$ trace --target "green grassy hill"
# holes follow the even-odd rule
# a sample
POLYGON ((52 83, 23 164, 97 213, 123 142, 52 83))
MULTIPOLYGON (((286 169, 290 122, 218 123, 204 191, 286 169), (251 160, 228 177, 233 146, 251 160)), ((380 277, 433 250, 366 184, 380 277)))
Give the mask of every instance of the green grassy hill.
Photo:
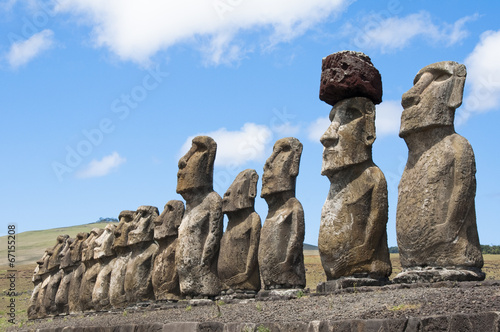
MULTIPOLYGON (((16 250, 15 254, 16 258, 16 265, 35 264, 36 261, 41 258, 46 248, 53 247, 56 243, 57 235, 66 234, 73 238, 80 232, 90 232, 91 229, 96 228, 103 228, 110 222, 99 222, 82 225, 44 230, 36 231, 29 231, 16 234, 16 250)), ((2 236, 0 239, 0 257, 2 257, 0 265, 7 265, 7 236, 2 236)))

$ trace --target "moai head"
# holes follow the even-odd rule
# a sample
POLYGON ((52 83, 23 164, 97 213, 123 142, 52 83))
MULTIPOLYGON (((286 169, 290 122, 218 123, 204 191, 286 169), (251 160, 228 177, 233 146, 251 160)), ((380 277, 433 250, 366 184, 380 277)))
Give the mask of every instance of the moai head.
POLYGON ((290 191, 295 192, 296 177, 298 177, 300 160, 303 147, 299 140, 293 137, 289 137, 278 140, 274 145, 272 154, 267 160, 264 167, 264 172, 262 178, 262 184, 261 197, 264 198, 272 195, 276 193, 290 191))
POLYGON ((176 192, 180 194, 186 199, 185 195, 189 195, 193 193, 213 190, 213 172, 217 146, 215 141, 211 138, 207 136, 197 136, 192 141, 192 147, 179 161, 178 165, 179 169, 177 176, 177 187, 176 192))
POLYGON ((86 239, 82 245, 82 261, 89 261, 94 259, 94 255, 95 241, 104 231, 103 229, 95 228, 91 230, 90 234, 87 239, 86 239))
POLYGON ((104 257, 113 256, 115 251, 111 248, 115 237, 114 233, 117 226, 113 224, 109 224, 104 228, 104 232, 95 240, 94 259, 98 259, 104 257))
POLYGON ((82 249, 84 241, 88 238, 89 234, 90 233, 82 232, 77 234, 76 238, 70 246, 71 256, 72 265, 76 265, 77 264, 81 261, 82 253, 82 249))
POLYGON ((239 173, 224 195, 222 203, 222 209, 223 213, 228 213, 247 208, 253 208, 257 191, 257 184, 259 176, 255 170, 251 169, 247 169, 239 173))
POLYGON ((136 244, 142 242, 153 241, 154 231, 154 225, 153 221, 158 217, 159 213, 157 208, 153 206, 140 206, 136 212, 135 218, 133 222, 136 225, 134 230, 130 231, 128 234, 128 245, 136 244))
POLYGON ((115 237, 113 243, 113 249, 124 247, 128 247, 128 235, 131 230, 135 227, 134 220, 136 211, 124 210, 119 215, 119 223, 115 231, 115 237))
POLYGON ((36 262, 37 264, 38 270, 37 275, 40 276, 48 272, 48 266, 49 260, 53 252, 52 248, 47 248, 44 253, 44 254, 41 259, 36 262))
POLYGON ((453 126, 455 111, 461 104, 466 76, 466 69, 464 65, 451 61, 445 61, 432 64, 425 67, 419 71, 414 80, 414 86, 403 95, 402 100, 402 105, 404 109, 401 118, 401 124, 399 136, 403 138, 411 133, 433 127, 453 126))
POLYGON ((324 58, 322 62, 322 68, 319 99, 333 106, 341 100, 356 97, 365 97, 370 99, 375 104, 379 104, 382 100, 382 85, 381 76, 379 72, 373 65, 370 58, 362 52, 342 51, 330 55, 324 58))
POLYGON ((371 159, 372 145, 376 139, 375 124, 375 106, 372 101, 367 98, 361 97, 356 97, 339 101, 332 109, 329 116, 331 123, 329 127, 320 139, 324 147, 322 169, 321 174, 329 176, 348 166, 358 164, 367 160, 371 159))
POLYGON ((60 254, 65 245, 65 243, 69 237, 69 235, 59 235, 57 238, 57 244, 53 247, 53 251, 51 256, 49 260, 48 267, 49 270, 54 270, 59 268, 60 262, 60 258, 59 254, 60 254))
POLYGON ((73 265, 71 259, 71 246, 75 240, 76 239, 70 238, 68 238, 62 250, 59 255, 60 261, 60 268, 65 268, 69 266, 73 265))
POLYGON ((163 211, 161 215, 157 217, 154 221, 154 239, 159 240, 168 237, 177 237, 178 233, 178 229, 181 223, 185 210, 183 202, 178 200, 170 200, 165 206, 163 211))

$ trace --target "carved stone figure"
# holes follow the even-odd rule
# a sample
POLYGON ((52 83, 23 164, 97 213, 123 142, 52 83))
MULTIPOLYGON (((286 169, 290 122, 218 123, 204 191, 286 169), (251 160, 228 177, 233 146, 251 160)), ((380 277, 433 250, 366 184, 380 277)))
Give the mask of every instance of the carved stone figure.
POLYGON ((63 249, 59 254, 60 258, 60 268, 63 272, 63 275, 56 293, 55 302, 57 309, 58 314, 69 314, 68 298, 69 288, 73 272, 75 268, 71 259, 71 246, 76 239, 68 238, 63 249))
POLYGON ((363 53, 350 51, 342 51, 330 55, 323 59, 322 64, 322 70, 320 88, 320 99, 333 106, 340 100, 356 97, 365 97, 370 99, 375 104, 379 104, 382 100, 382 87, 381 76, 379 72, 373 65, 370 58, 363 53))
POLYGON ((182 220, 185 210, 183 202, 178 200, 170 200, 165 206, 161 215, 154 220, 154 238, 159 245, 158 252, 155 258, 152 276, 152 284, 156 300, 176 300, 180 299, 180 290, 178 274, 175 264, 175 256, 178 240, 178 229, 182 220))
POLYGON ((36 261, 37 265, 35 269, 33 274, 32 281, 34 285, 34 289, 32 293, 28 307, 27 312, 28 319, 35 319, 39 317, 39 313, 41 305, 41 300, 43 299, 43 295, 39 295, 42 293, 45 294, 45 290, 42 291, 42 286, 44 279, 44 275, 48 276, 46 268, 48 265, 48 261, 50 257, 49 252, 52 248, 47 248, 44 253, 40 260, 36 261))
POLYGON ((159 215, 157 207, 152 206, 140 206, 136 211, 134 223, 136 228, 128 233, 128 244, 131 250, 131 255, 127 263, 124 282, 124 286, 127 302, 132 303, 149 300, 153 300, 154 296, 152 284, 152 271, 154 259, 158 249, 158 245, 153 241, 154 229, 154 221, 159 215))
POLYGON ((483 261, 477 231, 475 210, 476 172, 474 153, 468 141, 455 132, 453 122, 456 108, 461 105, 466 73, 466 66, 450 61, 445 61, 432 64, 421 69, 415 77, 414 86, 402 96, 403 111, 401 119, 400 137, 404 139, 409 149, 408 160, 400 182, 396 221, 399 250, 403 272, 395 279, 400 282, 452 280, 483 280, 485 275, 481 271, 483 261))
POLYGON ((119 223, 115 231, 115 237, 112 246, 112 248, 117 256, 109 263, 112 268, 110 279, 109 298, 111 306, 115 308, 124 308, 127 304, 127 300, 124 286, 125 282, 126 267, 131 255, 131 250, 128 244, 128 233, 135 228, 136 224, 134 223, 136 212, 134 211, 124 210, 119 215, 119 223))
POLYGON ((299 172, 299 167, 302 150, 302 145, 298 139, 291 137, 278 140, 274 145, 272 154, 266 161, 262 178, 262 186, 261 197, 265 199, 269 207, 268 214, 262 228, 258 252, 258 258, 262 288, 266 289, 281 288, 305 288, 305 273, 303 253, 303 243, 305 232, 304 212, 301 204, 295 197, 296 178, 299 172))
POLYGON ((54 315, 58 313, 58 310, 56 304, 56 296, 61 280, 64 275, 64 271, 59 268, 61 259, 60 254, 65 246, 68 239, 70 235, 59 235, 57 238, 57 244, 53 248, 49 258, 48 265, 47 269, 50 275, 50 281, 46 284, 46 288, 42 304, 45 309, 45 313, 49 315, 54 315))
POLYGON ((71 244, 70 249, 71 264, 75 267, 72 274, 71 279, 69 286, 68 293, 68 305, 69 313, 74 313, 82 311, 79 300, 81 283, 85 269, 85 265, 81 262, 83 245, 87 239, 91 235, 88 233, 82 232, 77 234, 75 241, 71 244))
POLYGON ((111 307, 109 299, 109 292, 111 273, 114 267, 110 263, 115 256, 114 250, 111 248, 115 237, 114 233, 117 227, 115 224, 108 224, 105 228, 103 233, 95 240, 96 246, 94 249, 94 259, 99 259, 100 269, 96 278, 96 282, 92 294, 92 299, 93 305, 96 311, 107 309, 111 307))
POLYGON ((191 149, 180 159, 177 184, 177 193, 181 194, 186 201, 186 210, 179 229, 178 244, 176 255, 176 266, 178 271, 181 293, 190 296, 214 296, 219 294, 221 287, 217 272, 217 264, 220 242, 222 236, 223 228, 222 199, 213 189, 213 170, 216 152, 216 143, 212 138, 205 136, 198 136, 193 139, 191 149))
POLYGON ((90 235, 84 243, 82 247, 82 262, 85 266, 85 271, 82 278, 80 288, 79 300, 82 311, 88 311, 93 309, 92 297, 92 293, 95 286, 97 275, 101 267, 99 261, 94 258, 94 249, 97 245, 96 240, 101 236, 104 231, 103 229, 95 228, 91 230, 90 235))
POLYGON ((328 195, 322 210, 318 244, 322 264, 328 280, 350 277, 327 285, 331 288, 345 287, 354 285, 375 285, 385 282, 391 273, 391 266, 387 242, 386 226, 388 218, 387 184, 383 172, 372 162, 372 145, 375 139, 375 106, 372 101, 364 97, 354 97, 337 102, 330 112, 331 124, 320 140, 324 146, 322 170, 321 174, 327 176, 331 183, 328 195))
POLYGON ((228 215, 228 224, 225 232, 222 237, 218 265, 218 273, 224 289, 258 291, 260 288, 260 279, 258 263, 258 251, 260 238, 261 224, 261 220, 259 216, 255 211, 254 206, 257 189, 258 175, 256 171, 251 169, 247 169, 239 174, 224 195, 222 203, 222 212, 228 215))

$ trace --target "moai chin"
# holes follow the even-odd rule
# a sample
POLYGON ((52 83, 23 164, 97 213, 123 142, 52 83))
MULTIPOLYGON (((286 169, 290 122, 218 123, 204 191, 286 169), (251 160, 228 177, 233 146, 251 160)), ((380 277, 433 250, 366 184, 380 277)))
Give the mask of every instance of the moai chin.
POLYGON ((126 271, 129 260, 132 254, 131 248, 128 245, 128 238, 129 232, 133 230, 136 226, 135 220, 136 211, 125 210, 119 213, 119 223, 114 233, 115 237, 113 241, 112 248, 115 251, 116 257, 109 263, 112 268, 110 279, 109 298, 111 306, 115 308, 123 308, 128 304, 126 294, 124 287, 126 271))
POLYGON ((260 279, 258 261, 258 251, 260 238, 261 224, 261 220, 259 216, 255 211, 254 206, 257 189, 258 175, 256 171, 252 169, 248 169, 238 174, 238 175, 224 195, 222 203, 222 212, 228 216, 228 224, 225 232, 222 237, 218 263, 218 273, 223 286, 223 290, 244 290, 257 292, 260 288, 260 279))
POLYGON ((171 200, 166 204, 162 213, 154 221, 154 239, 159 244, 158 252, 155 258, 152 276, 152 284, 156 300, 176 300, 180 299, 180 290, 178 274, 175 264, 175 257, 178 240, 178 229, 182 220, 185 210, 183 202, 178 200, 171 200))
POLYGON ((269 207, 267 216, 262 228, 258 252, 258 258, 262 289, 286 288, 304 288, 306 283, 303 253, 303 244, 305 232, 304 212, 301 204, 295 197, 296 178, 299 172, 299 167, 302 150, 302 145, 298 139, 291 137, 278 140, 274 145, 272 154, 266 161, 262 178, 262 184, 261 197, 265 199, 269 207))
POLYGON ((331 124, 320 140, 324 147, 322 169, 321 174, 328 177, 330 181, 330 189, 322 210, 318 244, 321 259, 327 278, 327 283, 318 286, 320 290, 323 286, 325 291, 356 285, 380 285, 386 283, 391 272, 391 266, 387 243, 386 225, 388 218, 387 184, 383 172, 372 162, 372 145, 375 139, 375 106, 372 101, 364 97, 355 97, 340 101, 333 107, 330 113, 331 124))
POLYGON ((94 249, 94 259, 99 260, 99 270, 97 273, 95 285, 92 294, 92 302, 95 310, 103 310, 108 309, 111 307, 109 299, 109 292, 111 273, 114 267, 110 263, 116 255, 112 247, 114 241, 115 235, 114 233, 117 227, 115 224, 109 224, 104 228, 104 232, 95 240, 96 246, 94 249))
POLYGON ((217 264, 220 242, 222 236, 223 228, 222 199, 213 189, 213 170, 217 146, 212 138, 205 136, 198 136, 193 139, 191 149, 179 161, 179 170, 177 176, 177 193, 181 194, 186 201, 186 210, 179 228, 178 245, 176 255, 176 266, 178 271, 181 294, 189 296, 215 296, 220 293, 221 285, 217 273, 217 264))
POLYGON ((154 226, 154 221, 159 215, 157 207, 151 206, 141 206, 136 210, 135 218, 133 222, 136 225, 134 230, 131 230, 128 234, 128 244, 131 249, 131 255, 127 263, 124 282, 124 287, 126 298, 128 303, 133 303, 150 300, 154 300, 154 295, 152 283, 152 272, 154 260, 159 245, 153 242, 154 226))
POLYGON ((474 153, 468 141, 455 132, 453 122, 456 109, 461 105, 466 75, 466 66, 450 61, 445 61, 432 64, 421 69, 414 79, 414 85, 410 90, 403 94, 402 103, 404 110, 401 117, 400 137, 404 139, 408 147, 408 160, 399 185, 399 191, 396 222, 398 243, 403 272, 396 277, 395 281, 402 282, 456 280, 483 280, 485 275, 481 270, 483 263, 478 236, 475 211, 476 171, 474 153))

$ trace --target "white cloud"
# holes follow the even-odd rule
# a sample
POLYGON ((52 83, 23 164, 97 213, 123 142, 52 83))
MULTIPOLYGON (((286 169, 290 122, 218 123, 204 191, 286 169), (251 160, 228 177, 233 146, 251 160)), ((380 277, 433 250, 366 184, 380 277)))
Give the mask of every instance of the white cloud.
POLYGON ((389 52, 406 47, 412 39, 419 37, 423 37, 427 40, 442 45, 450 46, 460 42, 468 36, 468 32, 463 28, 466 22, 477 19, 478 14, 461 18, 452 24, 445 23, 439 24, 434 23, 429 13, 425 11, 403 17, 399 17, 395 16, 384 19, 379 15, 370 15, 364 18, 362 22, 352 23, 348 23, 344 28, 344 35, 352 37, 352 43, 359 48, 364 48, 379 49, 383 53, 389 52))
POLYGON ((88 178, 105 176, 117 168, 127 160, 121 157, 117 152, 113 152, 112 154, 104 157, 100 160, 93 160, 82 170, 75 175, 79 178, 88 178))
POLYGON ((204 135, 212 137, 217 142, 217 153, 215 162, 216 166, 240 166, 249 161, 259 161, 264 160, 267 156, 273 134, 271 130, 266 126, 252 123, 247 123, 238 131, 229 131, 224 128, 208 133, 202 133, 188 138, 183 145, 180 152, 180 156, 184 155, 191 146, 192 139, 196 136, 204 135))
POLYGON ((24 65, 32 60, 41 53, 49 49, 53 46, 54 42, 53 35, 53 31, 48 29, 47 29, 35 34, 28 39, 24 41, 13 43, 9 51, 6 56, 8 62, 12 68, 17 68, 24 65))
POLYGON ((92 35, 96 46, 108 48, 123 60, 130 60, 146 65, 151 57, 161 50, 166 49, 179 42, 207 41, 208 46, 201 48, 204 53, 209 52, 209 62, 218 63, 226 61, 226 57, 238 59, 252 47, 237 45, 232 42, 239 31, 254 29, 260 32, 269 33, 267 43, 272 44, 289 40, 303 33, 315 24, 344 9, 352 1, 348 0, 276 0, 272 1, 260 0, 206 0, 174 1, 152 0, 146 2, 135 0, 110 0, 106 1, 88 0, 58 0, 54 10, 60 13, 69 13, 79 18, 84 18, 89 25, 93 27, 92 35))
POLYGON ((400 101, 391 100, 383 102, 376 107, 376 131, 378 138, 386 135, 398 134, 400 128, 401 114, 403 110, 402 106, 400 101))
POLYGON ((328 116, 326 117, 321 117, 317 119, 309 125, 308 130, 308 137, 311 141, 315 142, 320 143, 320 139, 323 134, 327 130, 331 123, 328 116))
POLYGON ((497 60, 500 59, 500 30, 498 31, 487 31, 482 34, 479 42, 471 53, 465 60, 465 64, 467 68, 466 95, 464 99, 464 105, 461 109, 457 110, 457 124, 464 123, 473 112, 482 112, 497 109, 500 105, 500 62, 497 60))

